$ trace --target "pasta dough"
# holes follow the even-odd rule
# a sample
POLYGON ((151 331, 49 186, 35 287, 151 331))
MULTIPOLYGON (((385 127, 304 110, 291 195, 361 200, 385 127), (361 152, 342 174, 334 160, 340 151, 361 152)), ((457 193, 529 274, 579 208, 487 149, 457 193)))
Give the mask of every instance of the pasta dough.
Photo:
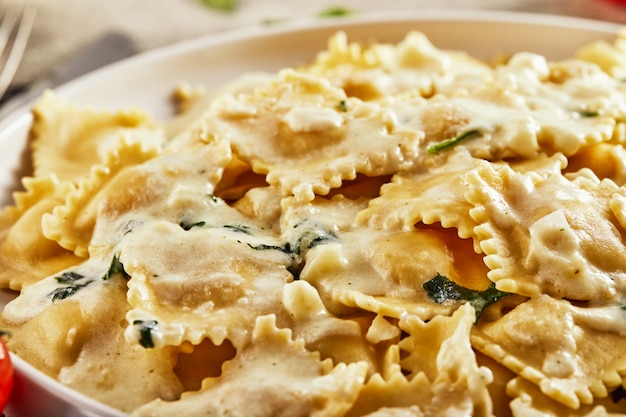
POLYGON ((34 171, 0 216, 0 285, 19 291, 0 316, 0 329, 10 331, 9 349, 63 384, 132 415, 329 416, 602 416, 626 414, 626 213, 624 33, 614 42, 583 46, 579 55, 558 63, 524 50, 493 66, 461 51, 440 50, 421 33, 413 32, 397 44, 356 44, 339 32, 309 64, 264 75, 246 76, 211 93, 187 84, 177 90, 180 114, 162 123, 140 110, 106 111, 82 108, 46 92, 34 108, 32 156, 34 171))

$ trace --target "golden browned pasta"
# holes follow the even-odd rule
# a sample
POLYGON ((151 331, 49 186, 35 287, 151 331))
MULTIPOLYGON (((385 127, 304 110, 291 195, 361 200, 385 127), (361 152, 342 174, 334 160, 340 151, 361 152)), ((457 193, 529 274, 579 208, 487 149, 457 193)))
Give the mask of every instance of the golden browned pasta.
POLYGON ((33 178, 28 176, 22 180, 25 190, 14 194, 15 206, 6 207, 0 213, 0 259, 3 266, 0 270, 0 284, 4 287, 18 290, 24 285, 35 282, 44 277, 80 262, 78 257, 44 236, 41 225, 41 218, 52 211, 54 207, 58 206, 73 189, 69 183, 61 182, 53 174, 33 178))
POLYGON ((130 110, 114 113, 81 108, 58 99, 52 92, 46 91, 33 109, 34 122, 31 130, 32 136, 32 157, 35 176, 54 174, 61 180, 77 180, 89 174, 92 166, 102 162, 110 150, 116 147, 120 136, 132 135, 136 140, 146 143, 160 144, 164 139, 149 114, 139 110, 130 110))

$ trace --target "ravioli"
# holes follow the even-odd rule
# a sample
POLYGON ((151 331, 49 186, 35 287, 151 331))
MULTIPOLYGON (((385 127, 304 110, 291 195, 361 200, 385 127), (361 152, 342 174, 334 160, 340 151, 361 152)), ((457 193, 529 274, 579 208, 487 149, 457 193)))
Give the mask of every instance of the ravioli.
POLYGON ((114 111, 81 107, 47 92, 34 106, 32 168, 13 204, 0 210, 0 286, 17 291, 0 316, 0 330, 8 330, 7 344, 12 351, 57 381, 130 415, 333 416, 605 416, 626 414, 626 189, 626 102, 624 33, 612 43, 600 42, 585 46, 572 58, 554 62, 531 51, 510 51, 508 58, 489 63, 459 51, 441 49, 416 30, 396 44, 351 41, 340 32, 308 63, 266 74, 245 75, 213 91, 184 84, 175 89, 179 114, 162 122, 138 108, 114 111))

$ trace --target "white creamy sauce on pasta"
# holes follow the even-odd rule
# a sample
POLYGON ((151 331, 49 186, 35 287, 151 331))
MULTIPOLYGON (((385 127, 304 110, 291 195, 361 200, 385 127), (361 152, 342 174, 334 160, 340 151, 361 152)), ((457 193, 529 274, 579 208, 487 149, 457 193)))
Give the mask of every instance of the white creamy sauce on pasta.
POLYGON ((600 42, 585 47, 573 58, 556 63, 531 52, 519 52, 495 63, 483 62, 460 51, 440 50, 421 33, 413 32, 398 44, 351 44, 341 32, 308 65, 243 78, 208 94, 187 84, 175 90, 181 115, 163 124, 139 109, 108 111, 82 108, 46 92, 33 109, 32 172, 10 206, 0 212, 0 285, 20 292, 0 315, 0 330, 7 330, 9 349, 61 383, 134 416, 259 415, 347 416, 406 415, 440 416, 545 415, 609 415, 626 412, 623 392, 626 357, 626 187, 626 88, 618 75, 625 73, 624 33, 612 44, 600 42))

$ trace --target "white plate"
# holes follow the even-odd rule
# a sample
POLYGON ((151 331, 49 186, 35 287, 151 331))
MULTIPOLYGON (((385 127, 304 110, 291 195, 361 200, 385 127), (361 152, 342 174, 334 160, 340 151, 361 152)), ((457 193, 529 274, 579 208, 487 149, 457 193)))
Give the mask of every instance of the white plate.
MULTIPOLYGON (((110 108, 139 106, 153 112, 158 118, 166 118, 171 112, 169 97, 174 87, 182 81, 213 86, 220 84, 248 71, 274 70, 308 61, 319 51, 325 48, 327 38, 339 29, 346 31, 351 40, 400 41, 409 30, 423 31, 438 48, 465 50, 475 56, 488 59, 502 53, 512 53, 524 50, 540 53, 551 59, 569 58, 578 47, 597 39, 613 39, 619 28, 616 24, 555 16, 483 11, 416 11, 388 14, 377 13, 339 19, 311 19, 289 22, 267 27, 257 27, 205 37, 137 56, 97 71, 74 81, 57 90, 58 95, 85 105, 110 108)), ((18 358, 14 357, 17 376, 14 395, 7 413, 9 417, 40 416, 119 416, 124 415, 58 384, 18 358)), ((31 119, 28 109, 24 108, 0 122, 0 207, 11 203, 11 192, 18 187, 18 179, 28 165, 26 138, 31 119)), ((0 306, 4 306, 12 295, 5 291, 0 293, 0 306)))

